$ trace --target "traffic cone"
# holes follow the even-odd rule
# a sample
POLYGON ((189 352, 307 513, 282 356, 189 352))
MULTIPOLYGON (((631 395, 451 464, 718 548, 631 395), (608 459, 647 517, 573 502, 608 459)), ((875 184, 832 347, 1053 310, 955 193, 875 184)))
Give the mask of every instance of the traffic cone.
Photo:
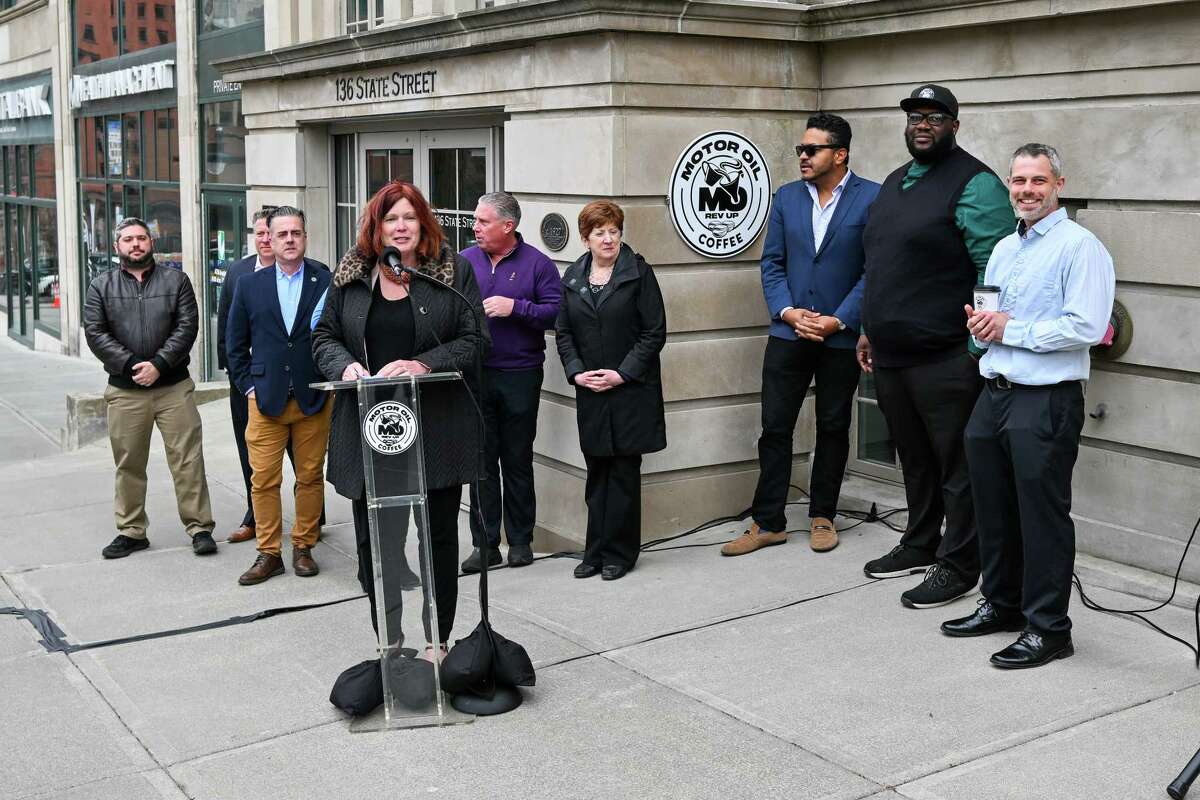
POLYGON ((54 289, 52 307, 58 310, 61 306, 59 287, 58 283, 54 283, 54 289))

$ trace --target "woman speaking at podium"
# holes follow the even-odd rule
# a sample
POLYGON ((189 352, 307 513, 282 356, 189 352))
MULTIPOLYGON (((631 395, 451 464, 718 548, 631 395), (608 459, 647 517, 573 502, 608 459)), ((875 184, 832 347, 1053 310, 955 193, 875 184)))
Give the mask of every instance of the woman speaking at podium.
MULTIPOLYGON (((470 264, 452 250, 422 193, 411 182, 391 181, 370 198, 360 221, 356 245, 343 256, 335 271, 322 317, 313 333, 314 360, 328 380, 351 380, 368 375, 388 377, 459 371, 475 393, 476 365, 488 343, 486 329, 475 324, 482 311, 478 287, 470 264), (388 247, 399 250, 399 264, 383 255, 388 247), (448 289, 450 285, 468 298, 470 307, 448 289)), ((458 518, 462 486, 476 478, 479 466, 478 419, 471 400, 459 383, 435 384, 438 398, 422 405, 423 441, 430 540, 437 612, 437 636, 434 640, 428 613, 423 614, 426 640, 444 653, 454 620, 457 600, 458 518)), ((338 493, 352 500, 360 582, 371 602, 372 625, 378 625, 358 407, 353 395, 339 397, 332 415, 327 477, 338 493)), ((389 528, 407 529, 407 508, 386 509, 389 528)), ((404 564, 392 564, 393 572, 408 569, 404 564)), ((416 579, 409 573, 409 589, 416 579)))

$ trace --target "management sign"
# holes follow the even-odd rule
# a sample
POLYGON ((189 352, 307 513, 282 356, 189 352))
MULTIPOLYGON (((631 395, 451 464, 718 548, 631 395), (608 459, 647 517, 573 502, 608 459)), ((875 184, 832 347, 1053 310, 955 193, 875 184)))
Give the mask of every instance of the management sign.
POLYGON ((73 75, 70 90, 70 100, 73 108, 79 108, 85 102, 123 96, 132 95, 174 88, 174 79, 173 60, 165 60, 95 75, 73 75))

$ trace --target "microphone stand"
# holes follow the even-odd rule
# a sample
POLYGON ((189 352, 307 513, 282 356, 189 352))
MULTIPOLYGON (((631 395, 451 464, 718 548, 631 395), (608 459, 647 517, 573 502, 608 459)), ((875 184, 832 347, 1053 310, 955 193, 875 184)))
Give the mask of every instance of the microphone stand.
MULTIPOLYGON (((460 712, 482 716, 506 713, 520 706, 524 698, 515 687, 497 684, 492 699, 470 694, 460 694, 451 696, 451 705, 460 712)), ((476 310, 469 299, 456 288, 400 263, 397 253, 387 252, 393 248, 386 248, 383 256, 386 262, 412 277, 420 278, 436 286, 453 292, 470 312, 476 337, 482 342, 482 327, 476 310)), ((485 542, 480 572, 479 585, 481 624, 491 631, 488 615, 488 588, 487 577, 489 568, 485 542)), ((479 426, 479 447, 478 460, 481 470, 484 465, 485 432, 482 409, 472 396, 476 406, 479 426)), ((482 354, 477 354, 474 365, 476 385, 481 391, 483 386, 482 369, 482 354)), ((472 394, 469 386, 467 386, 468 395, 472 394)))
POLYGON ((1200 750, 1198 750, 1174 781, 1167 788, 1168 795, 1175 800, 1183 800, 1193 782, 1200 773, 1200 750))

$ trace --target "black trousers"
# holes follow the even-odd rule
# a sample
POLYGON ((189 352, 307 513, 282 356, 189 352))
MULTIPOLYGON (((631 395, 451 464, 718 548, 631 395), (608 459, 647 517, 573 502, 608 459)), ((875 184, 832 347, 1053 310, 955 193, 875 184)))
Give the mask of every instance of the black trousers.
POLYGON ((536 511, 533 466, 533 444, 536 433, 543 368, 510 371, 489 369, 483 371, 482 409, 485 423, 486 473, 477 485, 472 484, 470 521, 473 546, 499 548, 502 519, 509 545, 527 545, 531 543, 536 511))
MULTIPOLYGON (((251 477, 252 473, 249 461, 245 433, 248 423, 248 398, 231 380, 230 385, 229 400, 234 436, 246 490, 247 508, 241 524, 245 526, 254 527, 256 523, 251 500, 251 477)), ((294 470, 294 460, 290 439, 285 450, 294 470)), ((323 503, 319 524, 323 526, 327 522, 323 503)))
POLYGON ((966 351, 943 361, 902 368, 874 367, 877 400, 900 458, 909 512, 908 527, 900 543, 936 556, 938 563, 954 571, 969 583, 979 578, 980 562, 970 481, 963 445, 963 433, 983 384, 976 360, 966 351), (945 534, 940 533, 945 520, 945 534))
MULTIPOLYGON (((458 594, 458 517, 461 494, 461 485, 428 491, 427 497, 434 592, 437 608, 438 642, 447 642, 454 624, 458 594)), ((372 625, 378 633, 378 622, 368 510, 365 496, 352 501, 353 516, 359 565, 358 576, 360 584, 369 599, 372 625)), ((397 506, 378 510, 385 550, 381 555, 381 562, 395 567, 384 574, 397 578, 405 545, 409 519, 409 507, 397 506)), ((402 608, 401 595, 398 583, 392 582, 387 587, 389 619, 399 620, 402 608)), ((428 604, 422 602, 422 620, 426 642, 433 642, 428 604)), ((424 559, 418 558, 423 586, 421 592, 430 584, 424 559)), ((425 536, 418 516, 418 537, 425 536)), ((414 593, 414 598, 423 597, 414 593)))
POLYGON ((584 454, 587 470, 585 497, 588 513, 585 550, 582 562, 596 566, 614 565, 633 568, 639 553, 641 531, 641 494, 640 477, 641 455, 631 455, 603 457, 584 454))
POLYGON ((1071 631, 1068 610, 1075 553, 1074 525, 1070 517, 1072 472, 1076 461, 1084 411, 1082 385, 1076 381, 1036 390, 983 388, 966 429, 965 440, 978 522, 984 595, 1000 612, 1023 612, 1029 629, 1042 634, 1061 634, 1071 631))
POLYGON ((861 373, 853 350, 828 347, 821 343, 802 339, 794 341, 769 336, 763 359, 761 404, 762 432, 758 444, 760 473, 752 506, 752 517, 765 532, 786 530, 786 500, 791 479, 794 431, 806 392, 815 377, 816 440, 811 465, 809 517, 833 518, 836 512, 849 451, 849 439, 854 395, 861 373))

